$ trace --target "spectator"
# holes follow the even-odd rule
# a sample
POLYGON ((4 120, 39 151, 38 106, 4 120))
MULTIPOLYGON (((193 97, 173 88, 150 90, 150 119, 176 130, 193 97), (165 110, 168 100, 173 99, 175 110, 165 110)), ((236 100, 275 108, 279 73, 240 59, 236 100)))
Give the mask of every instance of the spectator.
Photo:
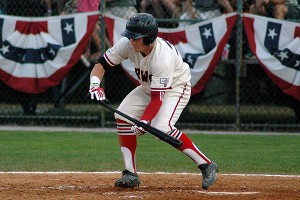
MULTIPOLYGON (((23 1, 11 0, 6 2, 7 8, 7 14, 12 15, 22 16, 29 17, 33 17, 48 16, 52 14, 52 5, 50 0, 35 0, 23 1), (19 6, 19 7, 23 9, 15 9, 19 6)), ((21 105, 24 113, 26 115, 37 115, 38 94, 34 94, 22 92, 17 92, 17 98, 16 98, 21 105)))
POLYGON ((99 6, 100 2, 99 0, 77 0, 77 12, 84 12, 95 11, 99 10, 99 6))
POLYGON ((287 11, 287 9, 285 5, 286 1, 287 0, 255 0, 255 1, 251 6, 250 4, 249 12, 252 14, 262 15, 268 17, 270 17, 283 20, 285 18, 287 11))
MULTIPOLYGON (((128 19, 134 15, 138 13, 137 6, 137 1, 135 0, 105 0, 106 3, 105 14, 108 14, 116 16, 121 18, 128 19)), ((110 47, 112 46, 109 41, 110 40, 106 39, 105 38, 106 46, 110 47)), ((107 38, 107 36, 105 37, 107 38)))
POLYGON ((17 98, 21 105, 23 110, 24 115, 36 115, 37 113, 38 95, 39 94, 34 94, 19 92, 17 92, 18 96, 18 98, 17 98))
POLYGON ((55 3, 56 3, 57 13, 59 16, 63 11, 63 9, 66 3, 66 0, 56 0, 55 3))
POLYGON ((126 19, 128 19, 132 16, 138 13, 137 8, 136 9, 137 4, 136 0, 105 0, 106 4, 105 14, 109 14, 126 19))
POLYGON ((299 5, 300 0, 296 1, 298 0, 287 0, 285 5, 287 9, 287 12, 285 18, 288 19, 295 20, 299 20, 300 18, 300 3, 299 5))
POLYGON ((142 0, 140 4, 140 12, 143 13, 147 12, 150 6, 152 7, 151 12, 157 18, 169 18, 169 16, 176 19, 180 17, 180 13, 179 10, 180 10, 176 4, 173 0, 142 0), (169 15, 166 15, 167 14, 169 15))
MULTIPOLYGON (((249 13, 253 14, 262 15, 268 17, 270 17, 282 20, 287 19, 285 18, 292 19, 299 19, 300 17, 300 7, 297 1, 298 0, 256 0, 250 7, 249 13)), ((255 59, 254 55, 253 54, 250 50, 248 46, 246 47, 246 51, 245 58, 248 59, 255 59)))
MULTIPOLYGON (((248 13, 249 11, 249 7, 253 0, 242 0, 242 8, 243 12, 244 12, 248 13)), ((241 0, 229 0, 232 7, 235 12, 237 10, 238 2, 241 0)))
MULTIPOLYGON (((99 0, 71 0, 67 2, 63 12, 61 13, 64 14, 70 14, 82 12, 96 11, 99 10, 99 6, 100 2, 99 0)), ((96 23, 92 34, 91 39, 88 43, 84 53, 84 57, 93 62, 99 57, 101 53, 100 50, 100 41, 101 43, 100 36, 100 24, 96 23)))
POLYGON ((64 7, 62 12, 60 13, 61 15, 68 14, 72 14, 77 13, 78 6, 77 4, 77 0, 71 0, 67 1, 64 7))
MULTIPOLYGON (((234 10, 229 1, 227 0, 185 0, 183 6, 183 10, 186 10, 185 11, 180 17, 181 20, 185 20, 196 19, 200 21, 202 21, 210 19, 221 15, 222 14, 222 10, 224 10, 224 12, 233 12, 234 10)), ((183 27, 188 25, 192 23, 190 22, 180 22, 178 27, 183 27)))
POLYGON ((25 1, 9 0, 11 1, 7 1, 7 14, 9 15, 13 15, 29 17, 34 17, 47 16, 48 14, 48 9, 51 9, 51 4, 50 0, 29 0, 25 1), (23 8, 21 9, 15 9, 17 8, 23 8))
MULTIPOLYGON (((100 50, 101 41, 100 38, 100 24, 98 23, 96 23, 92 34, 91 39, 86 48, 84 55, 87 59, 93 62, 99 57, 101 53, 100 50), (95 50, 96 51, 91 53, 91 52, 94 48, 95 50), (93 48, 92 48, 91 44, 94 44, 93 48)), ((99 6, 100 2, 99 0, 77 0, 77 12, 84 12, 95 11, 99 10, 99 6)))
POLYGON ((41 0, 42 4, 44 4, 47 10, 47 14, 45 15, 50 16, 51 16, 53 11, 52 10, 52 4, 51 0, 42 0, 42 2, 41 0))
POLYGON ((0 14, 6 14, 7 4, 7 2, 3 1, 5 2, 0 1, 0 14))

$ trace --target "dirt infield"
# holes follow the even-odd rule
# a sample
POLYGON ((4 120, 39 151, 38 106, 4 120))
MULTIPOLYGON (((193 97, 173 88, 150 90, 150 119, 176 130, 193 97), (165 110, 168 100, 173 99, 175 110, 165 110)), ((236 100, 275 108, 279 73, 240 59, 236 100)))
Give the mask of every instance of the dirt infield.
POLYGON ((136 189, 127 189, 115 188, 113 184, 116 179, 120 177, 120 173, 0 173, 0 200, 12 199, 44 199, 51 200, 64 199, 113 200, 137 199, 154 200, 194 200, 198 199, 205 200, 224 200, 232 199, 237 200, 241 199, 246 200, 261 199, 265 200, 267 199, 274 200, 278 199, 291 200, 300 199, 300 176, 264 176, 229 175, 219 174, 217 183, 207 190, 201 189, 201 176, 198 174, 169 174, 157 173, 153 174, 143 173, 139 175, 142 183, 140 187, 136 189))

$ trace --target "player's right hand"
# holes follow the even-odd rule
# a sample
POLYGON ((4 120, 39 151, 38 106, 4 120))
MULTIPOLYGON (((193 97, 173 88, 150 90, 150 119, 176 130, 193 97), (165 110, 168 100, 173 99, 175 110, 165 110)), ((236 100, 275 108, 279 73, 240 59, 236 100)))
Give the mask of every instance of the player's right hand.
POLYGON ((106 99, 104 91, 103 87, 102 89, 98 84, 91 84, 90 87, 89 92, 91 95, 91 96, 92 101, 95 97, 98 101, 102 101, 106 99))
MULTIPOLYGON (((135 134, 139 136, 144 135, 147 131, 142 127, 140 127, 136 125, 135 125, 131 127, 131 129, 135 134)), ((139 121, 146 124, 150 123, 146 120, 141 120, 139 121)))

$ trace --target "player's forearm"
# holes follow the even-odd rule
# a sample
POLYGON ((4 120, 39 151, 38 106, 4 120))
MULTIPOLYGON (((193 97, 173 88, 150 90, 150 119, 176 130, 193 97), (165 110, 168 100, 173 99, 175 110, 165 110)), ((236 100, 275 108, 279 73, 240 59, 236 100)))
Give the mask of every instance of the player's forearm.
POLYGON ((102 80, 104 75, 105 71, 102 65, 103 64, 97 63, 93 68, 90 74, 90 77, 95 76, 96 76, 101 80, 102 80))
POLYGON ((146 108, 143 115, 142 114, 141 120, 151 121, 156 115, 158 112, 162 104, 162 102, 160 92, 156 91, 155 92, 151 91, 151 100, 147 107, 146 108))

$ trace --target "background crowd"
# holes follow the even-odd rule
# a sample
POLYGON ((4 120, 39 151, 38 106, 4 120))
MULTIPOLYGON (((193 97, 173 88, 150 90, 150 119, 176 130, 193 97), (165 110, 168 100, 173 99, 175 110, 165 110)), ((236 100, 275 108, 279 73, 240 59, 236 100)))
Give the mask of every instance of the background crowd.
MULTIPOLYGON (((190 24, 211 19, 226 13, 237 11, 237 7, 238 3, 242 3, 243 12, 284 20, 300 20, 300 0, 105 0, 105 5, 101 5, 102 0, 56 0, 0 0, 0 13, 17 16, 49 16, 73 14, 74 13, 100 10, 100 7, 104 8, 102 12, 127 19, 138 12, 146 12, 150 13, 158 19, 159 27, 171 28, 184 27, 190 24)), ((101 42, 105 42, 106 48, 110 45, 107 39, 102 41, 100 38, 100 19, 99 23, 95 25, 94 31, 84 52, 83 57, 92 63, 99 58, 101 42)), ((35 114, 37 101, 34 94, 22 94, 22 105, 24 109, 24 113, 30 115, 35 114)), ((248 46, 247 41, 244 42, 243 55, 245 59, 255 59, 248 46)), ((235 50, 235 37, 234 32, 228 42, 231 49, 235 50)), ((233 58, 230 53, 228 58, 233 58)))

